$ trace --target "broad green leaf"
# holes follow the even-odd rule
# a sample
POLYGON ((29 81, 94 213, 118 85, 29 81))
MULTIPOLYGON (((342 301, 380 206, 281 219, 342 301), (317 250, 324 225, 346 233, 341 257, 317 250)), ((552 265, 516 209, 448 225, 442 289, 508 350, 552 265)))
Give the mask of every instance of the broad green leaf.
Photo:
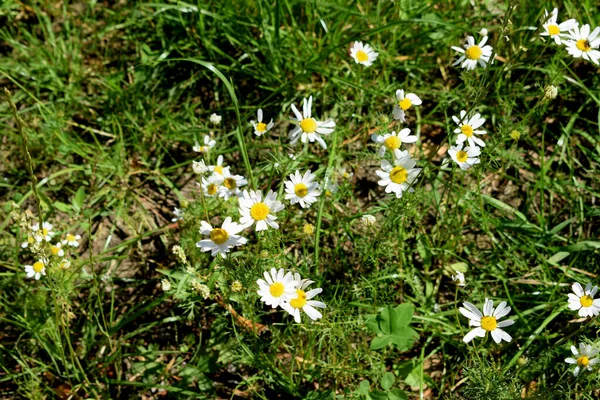
POLYGON ((391 389, 395 382, 395 378, 394 374, 390 372, 386 372, 383 376, 381 382, 381 386, 384 390, 389 391, 387 390, 391 389))
POLYGON ((379 322, 376 316, 371 318, 367 319, 365 323, 368 329, 369 329, 375 333, 377 334, 382 333, 384 333, 380 330, 379 326, 379 322))
POLYGON ((60 211, 67 213, 71 212, 72 210, 71 206, 62 202, 61 202, 58 201, 53 203, 54 208, 58 209, 60 211))
POLYGON ((370 390, 370 384, 369 380, 364 380, 360 382, 358 392, 363 395, 368 395, 368 394, 370 390))
POLYGON ((410 349, 415 341, 418 337, 417 332, 412 329, 408 327, 401 327, 391 335, 392 341, 400 351, 404 351, 410 349))
POLYGON ((413 314, 413 308, 412 304, 408 303, 404 303, 397 306, 395 309, 396 320, 398 321, 398 326, 408 326, 412 320, 413 314))
POLYGON ((463 262, 458 262, 450 265, 451 270, 456 271, 463 272, 461 273, 466 273, 468 269, 468 267, 467 263, 463 262))
POLYGON ((408 395, 403 391, 397 388, 388 392, 388 399, 391 400, 408 400, 408 395))
POLYGON ((392 331, 392 326, 391 328, 392 322, 392 318, 395 318, 395 314, 393 309, 391 307, 387 306, 382 311, 379 315, 378 317, 379 321, 379 327, 381 331, 385 334, 390 334, 392 331))
POLYGON ((388 400, 388 396, 385 392, 377 390, 369 393, 369 397, 374 400, 388 400))
POLYGON ((379 337, 375 337, 372 341, 370 347, 371 350, 377 350, 383 348, 388 345, 391 341, 391 336, 389 335, 384 335, 386 336, 379 337))
POLYGON ((84 187, 80 187, 77 191, 75 196, 72 201, 74 206, 76 210, 80 210, 84 207, 83 206, 85 195, 85 191, 84 187))

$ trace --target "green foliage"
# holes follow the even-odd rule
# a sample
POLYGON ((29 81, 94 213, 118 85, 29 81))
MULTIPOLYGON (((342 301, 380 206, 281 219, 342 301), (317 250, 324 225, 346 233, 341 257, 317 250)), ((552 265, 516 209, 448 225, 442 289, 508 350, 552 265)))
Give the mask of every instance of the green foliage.
POLYGON ((595 369, 573 377, 573 366, 564 362, 573 344, 598 344, 597 319, 582 320, 565 305, 572 283, 599 283, 598 199, 600 195, 599 76, 596 64, 572 57, 537 30, 545 10, 559 6, 559 21, 573 18, 594 28, 600 24, 596 2, 471 1, 229 0, 176 1, 72 2, 7 0, 0 3, 0 86, 11 90, 14 112, 3 93, 0 105, 0 393, 7 398, 251 398, 320 399, 487 398, 597 399, 600 376, 595 369), (222 259, 198 249, 200 221, 217 225, 227 216, 239 219, 236 199, 204 198, 191 167, 194 159, 213 165, 221 154, 233 173, 246 176, 252 189, 275 190, 282 200, 284 182, 296 169, 313 171, 326 192, 309 210, 289 205, 278 215, 279 231, 243 232, 248 242, 222 259), (320 320, 295 324, 287 312, 262 305, 255 281, 272 268, 284 268, 315 281, 326 307, 320 320), (420 139, 408 148, 422 170, 412 192, 398 199, 378 186, 379 157, 371 136, 409 127, 420 139), (506 329, 514 340, 497 346, 488 335, 466 345, 461 340, 471 327, 457 309, 465 300, 480 306, 485 298, 508 302, 515 324, 506 329), (24 266, 33 264, 40 253, 21 248, 31 224, 41 218, 56 225, 52 244, 71 233, 83 235, 80 246, 67 251, 70 267, 62 269, 57 256, 49 256, 48 274, 39 280, 26 278, 24 266), (443 161, 456 137, 452 117, 463 109, 486 117, 481 163, 466 171, 443 161), (314 116, 334 119, 337 125, 324 150, 313 144, 289 147, 291 107, 312 94, 314 116), (495 54, 494 64, 468 72, 452 65, 457 53, 451 49, 472 34, 477 40, 485 27, 495 54), (406 124, 392 120, 396 89, 417 93, 424 103, 409 110, 406 124), (347 50, 354 40, 371 44, 380 56, 368 69, 352 61, 347 50), (270 133, 257 138, 250 123, 259 108, 276 124, 270 133), (191 147, 207 135, 219 142, 207 155, 194 152, 191 147), (466 286, 458 288, 450 276, 465 272, 466 286), (208 122, 213 111, 224 117, 219 126, 208 122), (183 219, 172 222, 174 206, 184 211, 183 219), (555 99, 545 96, 548 85, 559 88, 555 99), (361 222, 364 215, 376 217, 374 226, 361 222), (302 230, 307 223, 315 228, 312 234, 302 230))
POLYGON ((411 348, 413 344, 418 338, 418 333, 413 330, 409 326, 413 317, 413 306, 410 304, 401 304, 393 308, 390 306, 384 307, 380 314, 373 318, 366 320, 367 327, 378 335, 371 342, 370 349, 375 350, 381 349, 392 343, 399 351, 405 351, 411 348))

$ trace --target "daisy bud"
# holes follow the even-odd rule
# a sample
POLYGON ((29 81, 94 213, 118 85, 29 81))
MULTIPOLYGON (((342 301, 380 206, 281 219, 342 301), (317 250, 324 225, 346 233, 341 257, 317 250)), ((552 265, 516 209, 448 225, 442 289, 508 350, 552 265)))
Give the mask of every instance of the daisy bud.
POLYGON ((315 226, 309 223, 308 223, 304 225, 303 229, 303 233, 306 235, 312 235, 315 231, 315 226))
POLYGON ((203 160, 199 161, 200 162, 193 161, 193 165, 192 165, 194 173, 198 174, 199 175, 204 175, 207 171, 208 173, 209 168, 208 168, 203 160))
POLYGON ((553 85, 549 85, 545 87, 544 92, 544 98, 550 100, 552 100, 556 98, 557 96, 557 87, 553 85))
POLYGON ((222 116, 218 115, 214 113, 210 115, 209 121, 214 125, 220 125, 220 124, 222 120, 222 116))
POLYGON ((192 287, 193 287, 195 291, 205 299, 209 298, 210 294, 210 289, 204 284, 203 284, 196 280, 195 279, 192 283, 192 287))
POLYGON ((487 36, 488 34, 488 30, 486 28, 482 28, 479 33, 482 36, 487 36))
POLYGON ((238 293, 242 291, 243 290, 243 286, 241 282, 239 280, 235 280, 231 285, 231 291, 234 292, 238 293))
POLYGON ((161 286, 163 291, 166 292, 170 290, 171 290, 171 284, 169 280, 165 278, 164 277, 161 281, 161 286))
POLYGON ((175 254, 180 262, 183 264, 187 264, 187 259, 184 251, 181 246, 177 245, 173 247, 173 254, 175 254))
POLYGON ((376 217, 372 215, 364 215, 361 217, 361 221, 364 226, 369 227, 374 226, 376 223, 376 217))
POLYGON ((521 135, 519 131, 517 130, 512 130, 510 133, 510 137, 514 140, 516 141, 519 140, 521 135))

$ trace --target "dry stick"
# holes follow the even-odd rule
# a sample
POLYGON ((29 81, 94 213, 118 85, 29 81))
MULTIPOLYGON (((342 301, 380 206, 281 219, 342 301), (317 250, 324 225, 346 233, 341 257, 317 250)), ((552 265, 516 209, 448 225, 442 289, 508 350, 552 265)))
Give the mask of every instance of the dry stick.
POLYGON ((37 203, 39 223, 39 228, 42 229, 43 221, 41 205, 41 199, 37 191, 38 180, 33 171, 33 164, 28 145, 28 138, 23 128, 24 126, 24 121, 18 116, 17 109, 12 99, 10 91, 6 88, 3 89, 7 97, 11 110, 16 122, 18 131, 22 139, 22 145, 26 158, 26 164, 31 180, 32 191, 37 203))

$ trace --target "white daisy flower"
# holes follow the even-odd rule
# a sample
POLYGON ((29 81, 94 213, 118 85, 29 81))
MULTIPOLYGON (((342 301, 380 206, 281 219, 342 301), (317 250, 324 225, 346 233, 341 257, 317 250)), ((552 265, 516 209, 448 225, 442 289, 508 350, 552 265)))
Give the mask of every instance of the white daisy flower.
POLYGON ((476 306, 468 302, 463 302, 464 308, 460 306, 459 310, 463 315, 469 319, 469 326, 475 326, 476 328, 467 333, 463 339, 464 343, 468 343, 476 337, 484 337, 488 331, 491 335, 493 340, 498 344, 503 340, 507 342, 511 341, 512 337, 501 328, 507 327, 514 324, 515 320, 507 320, 500 322, 497 321, 508 314, 511 310, 505 301, 501 302, 494 311, 493 301, 486 298, 484 304, 483 315, 476 306))
POLYGON ((311 117, 312 97, 311 95, 308 100, 304 97, 303 102, 303 110, 301 114, 294 104, 291 105, 292 110, 296 118, 292 118, 292 121, 297 125, 289 134, 292 146, 300 139, 302 143, 306 143, 308 141, 312 142, 317 141, 324 149, 328 148, 325 142, 319 135, 327 135, 333 132, 336 125, 334 121, 330 119, 323 121, 317 121, 315 118, 311 117))
POLYGON ((161 279, 161 287, 164 292, 169 292, 167 291, 171 290, 171 284, 169 280, 165 278, 161 279))
POLYGON ((193 161, 192 167, 194 172, 195 173, 199 175, 204 175, 207 171, 208 173, 209 169, 206 165, 204 161, 205 160, 202 160, 198 162, 197 161, 193 161))
POLYGON ((201 186, 203 191, 204 195, 210 197, 214 197, 218 195, 220 190, 221 182, 220 180, 210 179, 210 180, 203 177, 201 186))
POLYGON ((284 198, 291 201, 289 202, 292 204, 300 203, 301 208, 309 208, 311 204, 317 201, 317 197, 321 194, 319 183, 313 181, 317 177, 309 170, 302 176, 298 170, 293 174, 289 175, 290 180, 285 182, 285 189, 286 193, 284 198))
POLYGON ((207 153, 216 145, 216 141, 211 139, 209 135, 205 135, 203 141, 204 144, 202 146, 196 141, 194 146, 193 147, 193 151, 196 152, 203 153, 207 153))
POLYGON ((276 199, 277 194, 271 190, 267 193, 263 200, 262 190, 253 191, 244 190, 241 197, 238 198, 239 202, 240 224, 245 228, 252 226, 256 221, 256 231, 266 230, 270 227, 277 230, 279 226, 275 220, 277 219, 273 214, 284 209, 283 204, 276 199))
POLYGON ((81 240, 81 236, 79 235, 74 235, 69 233, 69 235, 68 233, 63 241, 62 239, 62 244, 77 248, 78 246, 79 248, 79 240, 81 240))
POLYGON ((480 135, 486 134, 486 130, 477 129, 484 124, 485 120, 479 113, 476 114, 471 117, 467 118, 467 114, 465 110, 461 110, 459 119, 456 115, 451 117, 458 126, 453 132, 459 134, 455 143, 460 144, 468 140, 469 147, 485 147, 485 142, 475 136, 475 134, 480 135))
POLYGON ((204 221, 201 221, 200 233, 206 236, 209 236, 209 239, 203 239, 196 243, 196 246, 200 248, 202 252, 210 251, 213 257, 219 254, 225 259, 230 249, 235 246, 240 246, 246 243, 247 239, 238 235, 239 232, 243 230, 243 227, 232 221, 231 217, 227 217, 222 224, 221 228, 214 228, 208 223, 204 221))
POLYGON ((222 116, 219 115, 215 113, 214 113, 210 115, 209 120, 213 125, 218 125, 220 124, 222 120, 222 116))
POLYGON ((596 27, 590 34, 590 26, 586 24, 579 29, 576 25, 570 32, 570 40, 566 40, 566 48, 569 54, 570 54, 575 58, 582 58, 593 62, 598 65, 600 58, 600 51, 595 49, 600 48, 600 27, 596 27))
POLYGON ((549 36, 554 39, 554 40, 557 45, 561 45, 562 41, 561 39, 568 37, 568 31, 572 30, 578 26, 578 22, 574 19, 570 19, 559 24, 557 22, 558 13, 558 9, 554 8, 551 13, 549 18, 548 16, 548 12, 549 11, 545 10, 545 15, 546 21, 543 25, 544 31, 539 35, 545 36, 549 36))
POLYGON ((28 248, 28 247, 37 243, 36 236, 35 238, 34 232, 32 232, 27 236, 27 240, 24 242, 22 242, 21 247, 24 248, 28 248))
POLYGON ((401 198, 404 192, 408 190, 410 192, 414 191, 411 187, 421 170, 421 168, 415 168, 416 163, 408 154, 408 152, 404 151, 399 158, 395 158, 393 165, 386 160, 382 161, 381 168, 383 170, 377 170, 376 174, 382 179, 377 183, 381 186, 385 186, 385 193, 395 193, 397 198, 401 198))
POLYGON ((600 314, 600 299, 594 299, 595 294, 597 293, 598 287, 588 283, 584 291, 583 287, 577 282, 572 285, 573 293, 568 293, 568 308, 574 311, 578 311, 578 315, 581 317, 592 317, 600 314))
POLYGON ((308 315, 311 320, 316 320, 322 318, 322 314, 315 308, 326 308, 326 306, 323 302, 310 300, 322 292, 321 288, 312 289, 307 291, 306 290, 310 284, 315 283, 309 279, 299 280, 300 276, 296 274, 295 278, 296 294, 287 302, 282 304, 281 307, 294 317, 296 323, 301 323, 301 315, 300 311, 304 311, 308 315))
POLYGON ((270 130, 274 125, 272 118, 271 121, 267 124, 263 122, 262 123, 263 115, 262 109, 258 109, 257 114, 257 121, 250 121, 253 126, 255 135, 260 136, 264 134, 270 130))
POLYGON ((461 64, 461 68, 465 68, 468 70, 474 70, 479 62, 480 67, 486 68, 486 63, 488 63, 492 54, 492 47, 489 45, 485 45, 488 39, 487 35, 483 37, 479 44, 475 44, 475 40, 473 36, 467 36, 467 42, 464 46, 464 49, 453 45, 452 48, 462 54, 457 61, 454 62, 453 65, 461 64))
POLYGON ((53 225, 48 222, 42 222, 42 229, 39 228, 39 224, 34 224, 31 228, 34 239, 38 242, 46 241, 47 242, 51 240, 52 236, 54 236, 53 225))
POLYGON ((50 253, 54 256, 63 257, 64 255, 64 250, 63 250, 60 242, 58 242, 55 244, 50 246, 50 253))
POLYGON ((330 181, 331 182, 328 182, 325 188, 325 195, 330 197, 337 193, 339 189, 339 185, 330 181))
POLYGON ((394 119, 399 120, 401 122, 405 122, 405 112, 409 109, 414 105, 421 105, 422 101, 416 94, 412 93, 407 93, 405 96, 404 90, 400 89, 396 91, 397 103, 394 105, 393 114, 394 119))
POLYGON ((40 259, 32 265, 25 265, 25 270, 27 278, 34 278, 38 281, 42 275, 46 275, 46 261, 41 259, 40 259))
POLYGON ((180 220, 184 217, 184 211, 180 209, 175 207, 173 213, 175 217, 170 221, 175 222, 176 222, 180 220))
POLYGON ((224 178, 225 173, 229 173, 229 168, 231 167, 223 165, 223 159, 224 161, 223 155, 219 155, 217 159, 217 163, 216 165, 212 165, 208 167, 209 169, 212 173, 211 179, 216 180, 220 180, 221 182, 224 178))
POLYGON ((229 172, 229 169, 225 169, 222 176, 222 180, 218 178, 214 179, 220 184, 219 188, 218 195, 226 200, 233 196, 239 196, 241 192, 240 187, 246 185, 248 182, 243 176, 239 175, 234 175, 229 172))
POLYGON ((257 283, 260 289, 256 292, 261 296, 260 300, 273 308, 280 306, 296 295, 296 290, 292 273, 290 272, 285 273, 284 269, 280 268, 277 272, 276 268, 271 268, 270 273, 265 271, 263 275, 265 279, 258 279, 257 283))
POLYGON ((371 66, 378 56, 378 53, 374 51, 372 47, 368 44, 364 44, 361 42, 357 41, 353 43, 353 44, 350 50, 350 54, 356 62, 365 66, 371 66))
POLYGON ((397 133, 394 131, 381 135, 374 134, 370 136, 374 142, 383 144, 378 151, 378 156, 383 157, 386 151, 386 149, 391 151, 395 156, 396 158, 400 157, 401 152, 400 149, 402 143, 415 143, 418 139, 416 135, 411 135, 411 130, 408 128, 404 128, 397 133))
POLYGON ((472 147, 467 146, 463 151, 464 142, 459 144, 451 147, 448 152, 453 161, 459 165, 462 170, 467 170, 476 164, 480 164, 479 156, 481 152, 480 148, 476 146, 472 147))
POLYGON ((591 371, 593 366, 599 362, 600 362, 600 358, 594 357, 598 354, 599 350, 591 346, 580 343, 579 348, 579 352, 575 346, 571 346, 571 350, 573 354, 576 358, 569 357, 565 359, 565 362, 569 364, 577 364, 573 372, 574 376, 577 377, 579 373, 583 370, 588 369, 586 370, 591 371))
POLYGON ((458 286, 464 286, 466 285, 465 281, 465 277, 463 273, 459 271, 456 271, 456 275, 452 275, 452 280, 457 283, 458 286))

